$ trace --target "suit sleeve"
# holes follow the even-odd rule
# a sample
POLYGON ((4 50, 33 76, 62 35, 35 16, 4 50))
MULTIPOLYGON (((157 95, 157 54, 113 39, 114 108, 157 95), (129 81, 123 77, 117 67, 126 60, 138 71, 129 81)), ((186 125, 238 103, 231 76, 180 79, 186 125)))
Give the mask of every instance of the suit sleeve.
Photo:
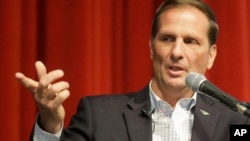
POLYGON ((92 119, 91 106, 89 100, 86 98, 82 98, 78 106, 76 114, 72 117, 69 127, 63 130, 60 140, 63 141, 77 140, 78 141, 92 141, 92 129, 93 131, 92 123, 92 119))

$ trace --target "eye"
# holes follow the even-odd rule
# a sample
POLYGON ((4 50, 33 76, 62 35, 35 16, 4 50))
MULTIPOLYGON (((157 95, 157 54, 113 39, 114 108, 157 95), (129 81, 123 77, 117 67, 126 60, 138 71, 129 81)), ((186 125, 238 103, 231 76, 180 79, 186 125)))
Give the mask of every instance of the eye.
POLYGON ((175 38, 173 36, 169 35, 162 35, 160 39, 161 41, 166 42, 171 42, 175 40, 175 38))
POLYGON ((183 41, 187 44, 199 45, 198 44, 200 43, 198 41, 192 38, 188 38, 183 41))

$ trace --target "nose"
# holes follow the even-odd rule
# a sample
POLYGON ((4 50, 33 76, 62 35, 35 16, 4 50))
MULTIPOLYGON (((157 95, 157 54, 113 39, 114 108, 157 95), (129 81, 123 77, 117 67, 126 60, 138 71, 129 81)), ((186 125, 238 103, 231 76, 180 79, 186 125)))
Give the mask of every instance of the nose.
POLYGON ((180 40, 176 40, 173 45, 171 50, 170 59, 175 62, 183 58, 183 50, 181 49, 183 49, 182 45, 183 47, 183 42, 180 40))

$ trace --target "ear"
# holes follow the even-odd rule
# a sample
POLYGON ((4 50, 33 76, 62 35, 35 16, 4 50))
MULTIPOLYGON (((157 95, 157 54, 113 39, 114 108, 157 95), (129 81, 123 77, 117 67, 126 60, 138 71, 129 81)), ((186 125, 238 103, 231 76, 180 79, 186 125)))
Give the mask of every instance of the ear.
POLYGON ((212 67, 214 63, 215 57, 216 59, 217 51, 217 46, 216 45, 212 45, 209 49, 209 57, 207 69, 213 68, 212 67))
POLYGON ((154 47, 153 42, 150 38, 149 42, 150 52, 150 57, 152 61, 154 53, 153 50, 153 45, 154 47))

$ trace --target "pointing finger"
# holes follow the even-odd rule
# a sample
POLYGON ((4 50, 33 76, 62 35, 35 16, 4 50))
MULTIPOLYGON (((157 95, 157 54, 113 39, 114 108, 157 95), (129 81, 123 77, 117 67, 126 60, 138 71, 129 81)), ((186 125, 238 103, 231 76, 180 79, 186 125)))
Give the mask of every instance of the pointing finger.
POLYGON ((27 77, 23 74, 19 72, 18 71, 15 75, 15 76, 20 83, 25 87, 27 88, 32 92, 34 92, 36 89, 38 85, 38 82, 32 79, 27 77))

